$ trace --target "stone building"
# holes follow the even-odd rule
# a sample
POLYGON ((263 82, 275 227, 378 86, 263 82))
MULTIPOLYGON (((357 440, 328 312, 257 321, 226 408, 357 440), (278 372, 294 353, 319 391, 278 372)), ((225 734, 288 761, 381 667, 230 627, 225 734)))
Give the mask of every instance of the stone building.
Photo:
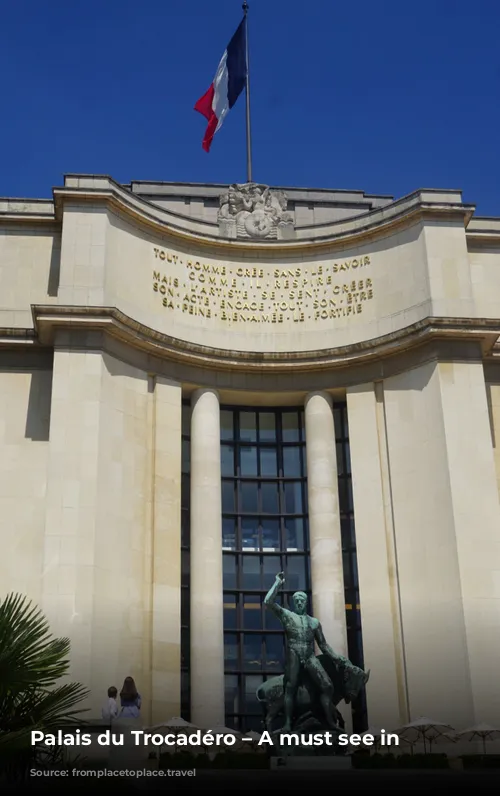
POLYGON ((91 709, 98 711, 107 688, 132 673, 143 696, 145 722, 182 715, 200 726, 259 727, 260 711, 254 692, 262 679, 283 671, 283 636, 261 603, 277 572, 285 571, 284 599, 304 589, 332 647, 372 673, 365 696, 343 714, 354 727, 376 725, 391 729, 420 715, 431 715, 459 727, 500 720, 500 510, 499 505, 500 363, 500 219, 478 217, 457 190, 420 190, 399 200, 360 192, 141 182, 122 185, 105 176, 68 175, 50 200, 0 199, 0 451, 1 593, 24 592, 45 610, 54 632, 72 640, 72 677, 92 687, 91 709))

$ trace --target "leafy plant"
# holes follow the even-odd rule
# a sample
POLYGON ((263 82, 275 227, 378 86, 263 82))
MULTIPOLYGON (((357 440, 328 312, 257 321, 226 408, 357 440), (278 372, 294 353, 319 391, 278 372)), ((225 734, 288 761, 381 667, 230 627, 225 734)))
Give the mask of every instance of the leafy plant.
POLYGON ((31 732, 35 730, 56 733, 58 729, 74 727, 78 718, 85 710, 76 706, 89 695, 89 690, 77 683, 57 684, 69 671, 70 640, 66 638, 52 638, 47 620, 41 611, 22 595, 10 594, 0 603, 0 769, 10 778, 24 775, 30 766, 48 763, 52 765, 60 759, 63 751, 58 747, 49 748, 31 745, 31 732))

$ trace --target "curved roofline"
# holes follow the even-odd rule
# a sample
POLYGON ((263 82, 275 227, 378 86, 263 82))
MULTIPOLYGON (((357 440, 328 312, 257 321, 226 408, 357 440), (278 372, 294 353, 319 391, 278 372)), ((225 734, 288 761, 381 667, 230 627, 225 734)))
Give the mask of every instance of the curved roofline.
POLYGON ((170 235, 188 242, 233 251, 285 252, 290 253, 304 249, 311 250, 349 241, 357 242, 368 236, 385 233, 387 229, 413 218, 428 215, 461 218, 466 227, 475 211, 475 205, 462 203, 460 192, 434 189, 416 191, 389 204, 347 219, 296 228, 296 238, 289 240, 237 240, 220 237, 217 224, 181 214, 158 206, 131 192, 108 176, 77 176, 66 178, 64 187, 53 189, 56 219, 62 219, 63 206, 68 202, 79 203, 104 203, 140 223, 154 229, 159 235, 170 235))

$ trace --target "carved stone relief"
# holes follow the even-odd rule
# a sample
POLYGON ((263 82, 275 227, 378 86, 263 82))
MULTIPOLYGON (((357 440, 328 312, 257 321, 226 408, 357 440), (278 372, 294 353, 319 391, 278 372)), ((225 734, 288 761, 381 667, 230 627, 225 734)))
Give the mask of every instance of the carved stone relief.
POLYGON ((231 238, 272 239, 280 240, 294 238, 295 232, 293 214, 287 211, 288 200, 285 192, 272 190, 267 186, 255 183, 231 184, 228 191, 221 196, 218 216, 219 232, 222 237, 231 238))

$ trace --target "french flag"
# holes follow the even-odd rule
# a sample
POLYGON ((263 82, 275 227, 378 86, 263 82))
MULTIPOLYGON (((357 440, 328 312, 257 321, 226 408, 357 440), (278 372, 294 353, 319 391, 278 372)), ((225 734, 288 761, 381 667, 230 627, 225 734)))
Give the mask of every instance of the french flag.
POLYGON ((247 70, 246 41, 246 20, 244 17, 228 45, 221 59, 214 79, 208 90, 195 104, 194 109, 203 115, 208 121, 202 146, 205 151, 209 153, 214 135, 220 128, 229 110, 233 107, 246 84, 247 70))

